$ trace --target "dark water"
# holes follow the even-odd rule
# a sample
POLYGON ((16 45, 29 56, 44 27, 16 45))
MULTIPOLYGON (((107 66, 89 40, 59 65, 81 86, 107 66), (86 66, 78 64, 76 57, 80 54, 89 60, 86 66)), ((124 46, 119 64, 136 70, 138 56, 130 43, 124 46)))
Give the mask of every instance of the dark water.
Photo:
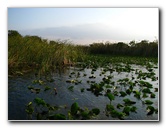
MULTIPOLYGON (((70 106, 75 102, 79 102, 78 103, 81 108, 87 107, 89 109, 96 108, 96 107, 100 109, 100 114, 95 118, 93 119, 100 120, 119 120, 116 118, 112 118, 111 116, 107 117, 105 114, 105 109, 106 105, 110 103, 108 97, 102 96, 96 96, 92 93, 91 92, 86 90, 86 89, 90 87, 86 80, 90 80, 89 78, 91 71, 91 69, 84 69, 84 71, 79 71, 81 77, 78 78, 78 80, 82 80, 82 83, 77 85, 70 83, 65 82, 69 79, 69 74, 74 71, 78 72, 77 71, 77 69, 72 69, 72 68, 67 70, 60 73, 57 73, 59 72, 53 74, 53 78, 55 81, 51 83, 46 83, 46 85, 50 85, 51 89, 47 91, 42 91, 43 88, 42 85, 37 85, 35 86, 41 88, 41 92, 39 94, 31 93, 29 89, 27 88, 29 85, 33 85, 31 82, 37 78, 32 74, 28 74, 23 76, 17 77, 9 78, 8 83, 8 119, 11 120, 29 120, 25 111, 25 107, 29 102, 34 100, 34 98, 39 97, 43 99, 48 103, 51 105, 55 105, 62 106, 62 109, 58 110, 57 109, 57 113, 61 113, 67 115, 68 111, 70 110, 70 106), (73 92, 68 90, 69 86, 74 86, 73 92), (53 89, 54 88, 56 88, 58 92, 57 95, 54 94, 53 89), (85 90, 84 92, 81 92, 80 88, 84 88, 85 90), (86 75, 88 76, 83 76, 84 73, 88 74, 86 75), (64 109, 63 105, 67 107, 64 109)), ((115 107, 118 103, 124 103, 123 100, 125 98, 136 101, 136 102, 135 106, 139 109, 137 109, 137 113, 132 112, 129 116, 125 117, 125 120, 158 120, 158 114, 154 114, 149 116, 146 115, 147 113, 146 109, 147 105, 143 104, 142 105, 142 101, 137 99, 131 94, 130 97, 128 94, 126 97, 122 97, 116 96, 114 101, 112 101, 112 103, 115 107)), ((113 72, 111 75, 115 76, 111 79, 116 82, 119 78, 120 79, 128 77, 130 79, 132 75, 135 75, 134 72, 127 73, 125 72, 121 73, 113 72)), ((100 76, 100 72, 101 74, 102 68, 101 68, 94 72, 96 76, 96 78, 91 80, 95 80, 97 84, 101 81, 104 76, 104 75, 100 76)), ((156 108, 158 108, 159 101, 158 98, 159 92, 155 92, 157 98, 151 99, 154 102, 153 105, 156 108)), ((158 80, 156 81, 151 81, 151 79, 147 79, 146 81, 151 82, 149 83, 153 84, 153 88, 158 88, 159 86, 158 80)), ((134 69, 138 68, 142 70, 142 71, 146 71, 147 70, 143 67, 133 65, 134 69)), ((155 69, 156 76, 158 76, 158 69, 155 69)), ((110 75, 111 74, 107 71, 105 75, 110 75)))

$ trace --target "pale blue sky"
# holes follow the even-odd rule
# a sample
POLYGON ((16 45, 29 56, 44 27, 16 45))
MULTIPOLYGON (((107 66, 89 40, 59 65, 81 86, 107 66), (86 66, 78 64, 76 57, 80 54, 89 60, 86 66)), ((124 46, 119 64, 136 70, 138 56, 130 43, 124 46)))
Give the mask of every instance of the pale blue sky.
POLYGON ((145 39, 149 40, 153 40, 158 37, 159 21, 158 17, 159 13, 157 8, 8 8, 8 30, 17 30, 23 35, 36 35, 40 36, 44 38, 53 39, 68 39, 76 43, 91 43, 101 41, 123 41, 128 42, 132 40, 141 40, 145 39))

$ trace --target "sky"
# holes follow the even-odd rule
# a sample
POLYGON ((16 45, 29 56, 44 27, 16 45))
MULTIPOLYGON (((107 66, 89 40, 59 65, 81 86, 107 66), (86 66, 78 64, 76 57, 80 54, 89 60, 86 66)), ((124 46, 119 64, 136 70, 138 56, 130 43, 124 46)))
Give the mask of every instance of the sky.
POLYGON ((151 41, 158 39, 159 35, 159 12, 158 8, 8 8, 8 30, 17 30, 22 36, 29 35, 36 35, 49 40, 58 40, 56 39, 65 40, 69 40, 76 44, 90 44, 94 42, 104 42, 108 41, 113 42, 124 42, 128 43, 132 40, 140 41, 145 39, 151 41))

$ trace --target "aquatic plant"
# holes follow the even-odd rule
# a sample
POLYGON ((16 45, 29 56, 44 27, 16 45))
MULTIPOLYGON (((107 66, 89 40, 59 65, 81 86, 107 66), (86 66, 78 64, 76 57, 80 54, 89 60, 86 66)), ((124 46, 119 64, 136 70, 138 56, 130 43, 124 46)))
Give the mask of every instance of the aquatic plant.
POLYGON ((155 111, 156 115, 158 113, 158 109, 156 109, 152 106, 147 106, 146 111, 147 109, 148 114, 147 112, 147 115, 152 115, 155 111))
POLYGON ((122 100, 125 102, 125 105, 130 105, 128 106, 135 104, 137 102, 133 101, 129 100, 131 99, 126 98, 122 100))
POLYGON ((109 99, 111 101, 115 99, 114 95, 110 93, 107 93, 107 96, 109 99))
POLYGON ((93 117, 98 115, 100 112, 101 111, 97 108, 92 108, 94 109, 90 110, 87 108, 84 109, 80 108, 77 102, 76 102, 72 104, 71 107, 70 112, 68 114, 70 119, 80 119, 85 120, 93 118, 93 117))
POLYGON ((70 86, 69 88, 68 86, 68 90, 72 91, 73 93, 74 86, 70 86))
POLYGON ((153 104, 153 102, 149 100, 145 100, 144 103, 149 105, 153 104))
POLYGON ((45 86, 44 92, 45 91, 46 91, 52 88, 49 86, 45 86))

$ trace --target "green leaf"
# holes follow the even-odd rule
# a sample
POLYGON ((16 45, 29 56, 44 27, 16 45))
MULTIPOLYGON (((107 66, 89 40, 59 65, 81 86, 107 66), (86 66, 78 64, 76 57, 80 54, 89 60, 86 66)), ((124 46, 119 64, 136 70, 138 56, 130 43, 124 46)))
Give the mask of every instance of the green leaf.
POLYGON ((130 110, 132 112, 136 112, 137 108, 134 106, 132 106, 130 110))
POLYGON ((158 88, 154 88, 156 93, 157 91, 158 93, 158 88))
POLYGON ((114 106, 110 104, 107 104, 106 106, 106 110, 109 111, 110 111, 114 110, 114 106))
POLYGON ((141 94, 142 93, 137 90, 133 92, 135 93, 134 97, 135 97, 139 99, 140 99, 141 94))
POLYGON ((109 93, 107 95, 110 101, 114 100, 115 98, 113 94, 109 93))
POLYGON ((123 98, 124 97, 127 95, 125 92, 121 91, 119 92, 123 98))
POLYGON ((117 104, 117 108, 120 109, 121 107, 125 107, 121 104, 117 104))
POLYGON ((135 101, 131 101, 131 100, 127 98, 122 100, 124 101, 126 105, 131 105, 137 103, 135 101))
POLYGON ((49 119, 52 120, 66 120, 66 116, 62 114, 57 114, 49 116, 49 119))
POLYGON ((148 88, 152 88, 154 86, 148 82, 144 81, 139 81, 140 85, 148 88))
POLYGON ((151 115, 155 112, 155 108, 153 106, 149 106, 145 109, 148 111, 147 115, 151 115))
POLYGON ((111 116, 114 118, 118 117, 119 112, 115 110, 112 110, 111 112, 111 116))
POLYGON ((153 98, 155 98, 156 95, 153 93, 151 93, 150 97, 153 98))
POLYGON ((149 96, 145 93, 144 92, 142 97, 144 98, 147 98, 149 96))
POLYGON ((73 93, 74 86, 70 86, 69 88, 68 86, 68 90, 72 91, 73 93))
POLYGON ((85 120, 90 119, 90 116, 88 112, 84 111, 82 112, 81 113, 82 119, 85 120))
POLYGON ((77 112, 79 109, 78 103, 76 102, 72 104, 71 107, 71 114, 73 115, 77 114, 77 112))
POLYGON ((145 104, 150 104, 148 105, 153 104, 153 102, 149 100, 145 100, 145 104))
POLYGON ((45 86, 44 92, 45 91, 46 91, 52 88, 48 86, 45 86))
POLYGON ((82 91, 80 92, 84 92, 85 89, 83 88, 79 89, 82 91))
POLYGON ((30 89, 34 89, 34 87, 32 86, 28 86, 29 91, 30 89))
POLYGON ((100 109, 96 108, 95 108, 91 110, 95 115, 98 115, 100 113, 100 109))
POLYGON ((127 89, 126 92, 126 93, 130 95, 132 91, 131 89, 127 89))
POLYGON ((150 89, 148 88, 146 88, 141 91, 144 93, 151 93, 150 89))
POLYGON ((40 98, 35 98, 34 101, 37 105, 41 105, 46 106, 46 102, 42 99, 40 98))
POLYGON ((127 116, 128 114, 129 116, 130 108, 129 106, 125 106, 123 110, 123 114, 124 112, 127 116))

